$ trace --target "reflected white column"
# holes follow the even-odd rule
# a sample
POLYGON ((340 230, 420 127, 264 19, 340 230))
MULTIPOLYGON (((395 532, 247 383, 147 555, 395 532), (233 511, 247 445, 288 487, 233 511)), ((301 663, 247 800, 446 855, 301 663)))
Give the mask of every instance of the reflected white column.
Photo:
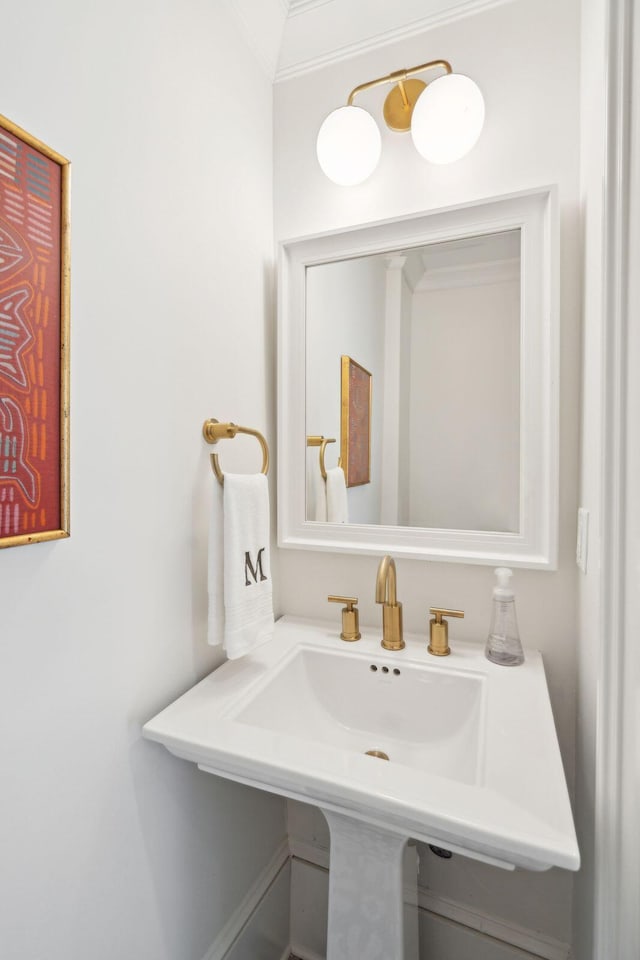
POLYGON ((399 463, 400 398, 401 390, 400 376, 402 320, 403 270, 406 260, 406 256, 396 256, 385 260, 386 274, 385 326, 384 331, 383 419, 381 433, 381 513, 380 520, 381 524, 398 525, 399 493, 398 487, 399 463))
MULTIPOLYGON (((329 826, 331 839, 329 882, 329 907, 327 949, 327 960, 418 960, 417 911, 411 905, 405 922, 403 859, 408 838, 330 811, 323 810, 329 826)), ((414 870, 411 884, 417 888, 417 874, 414 870)), ((418 890, 415 895, 411 892, 408 899, 415 904, 418 890)))

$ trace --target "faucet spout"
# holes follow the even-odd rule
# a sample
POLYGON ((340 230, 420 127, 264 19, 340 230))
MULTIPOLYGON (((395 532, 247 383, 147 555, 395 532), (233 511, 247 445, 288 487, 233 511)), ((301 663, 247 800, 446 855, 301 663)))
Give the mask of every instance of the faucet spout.
POLYGON ((376 594, 375 598, 377 603, 387 603, 391 605, 397 605, 397 582, 396 567, 394 559, 391 556, 385 555, 380 562, 377 574, 376 583, 376 594))
POLYGON ((381 644, 384 649, 393 650, 399 650, 404 648, 402 617, 402 604, 397 601, 397 582, 395 562, 391 556, 387 555, 381 559, 377 572, 375 596, 376 602, 383 605, 383 636, 381 644))

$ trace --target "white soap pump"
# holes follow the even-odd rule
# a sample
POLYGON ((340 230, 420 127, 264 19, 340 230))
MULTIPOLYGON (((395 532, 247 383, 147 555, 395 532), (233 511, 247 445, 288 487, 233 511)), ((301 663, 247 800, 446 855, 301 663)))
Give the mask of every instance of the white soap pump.
POLYGON ((498 582, 493 591, 493 605, 491 623, 485 650, 486 658, 497 664, 510 666, 519 665, 524 662, 524 655, 519 636, 516 615, 514 593, 509 583, 513 573, 509 568, 499 567, 495 571, 498 582))

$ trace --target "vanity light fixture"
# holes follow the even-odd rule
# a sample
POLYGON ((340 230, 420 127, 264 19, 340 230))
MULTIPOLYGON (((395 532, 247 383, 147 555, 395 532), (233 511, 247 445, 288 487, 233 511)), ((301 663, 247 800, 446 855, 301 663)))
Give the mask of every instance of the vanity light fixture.
POLYGON ((350 186, 363 183, 377 168, 381 153, 381 133, 373 117, 364 109, 354 105, 354 97, 366 90, 387 83, 395 84, 384 101, 383 114, 387 126, 395 132, 410 132, 417 151, 428 161, 438 164, 454 162, 470 151, 479 138, 484 122, 485 108, 482 94, 473 80, 463 74, 455 74, 447 60, 435 60, 418 66, 393 72, 385 76, 359 85, 351 91, 346 106, 338 108, 328 115, 321 126, 317 140, 318 161, 325 175, 336 184, 350 186), (414 78, 415 74, 439 68, 445 72, 429 83, 414 78))

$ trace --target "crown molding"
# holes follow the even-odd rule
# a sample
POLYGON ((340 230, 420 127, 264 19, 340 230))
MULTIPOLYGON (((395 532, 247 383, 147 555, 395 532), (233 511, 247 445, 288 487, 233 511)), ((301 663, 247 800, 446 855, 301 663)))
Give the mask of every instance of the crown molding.
MULTIPOLYGON (((330 7, 336 0, 300 0, 301 9, 297 11, 295 2, 290 10, 284 32, 279 64, 275 73, 274 82, 282 82, 419 34, 426 31, 512 1, 508 0, 444 0, 437 9, 424 16, 413 18, 398 26, 381 30, 356 41, 336 42, 336 28, 326 32, 331 38, 330 45, 326 43, 315 55, 295 60, 295 53, 287 57, 287 24, 303 15, 308 15, 322 7, 330 7)), ((322 31, 314 31, 312 35, 321 36, 322 31)), ((395 15, 396 23, 399 18, 395 15)))
POLYGON ((268 79, 273 80, 277 67, 279 52, 281 48, 283 28, 287 18, 288 10, 287 0, 225 0, 226 4, 237 24, 250 50, 268 79))
POLYGON ((520 280, 520 259, 506 259, 498 261, 458 264, 453 264, 425 270, 422 277, 413 289, 416 293, 500 284, 520 280))
POLYGON ((287 0, 282 0, 288 10, 288 16, 293 17, 308 12, 308 11, 327 4, 333 2, 333 0, 287 0))

